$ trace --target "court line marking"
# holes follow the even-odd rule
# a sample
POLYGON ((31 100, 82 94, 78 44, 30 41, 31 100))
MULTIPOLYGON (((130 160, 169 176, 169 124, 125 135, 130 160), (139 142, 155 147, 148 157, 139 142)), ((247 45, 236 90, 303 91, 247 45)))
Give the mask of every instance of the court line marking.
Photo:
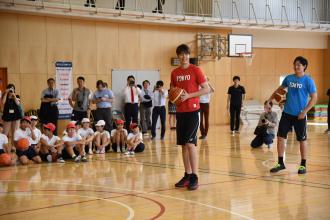
POLYGON ((59 194, 52 194, 46 193, 48 194, 38 193, 31 193, 23 192, 25 193, 16 192, 12 193, 12 192, 6 195, 13 196, 17 196, 15 195, 22 196, 55 196, 74 197, 79 197, 84 198, 95 199, 104 201, 114 203, 121 206, 126 208, 128 210, 129 216, 125 219, 130 220, 132 220, 134 217, 134 210, 129 206, 123 203, 113 200, 99 197, 91 196, 86 196, 74 194, 69 195, 59 194))
MULTIPOLYGON (((191 200, 161 194, 153 192, 148 192, 144 191, 127 189, 123 188, 104 186, 88 184, 83 184, 71 182, 59 182, 39 181, 26 181, 24 182, 43 183, 48 184, 69 185, 73 185, 89 187, 103 188, 116 190, 123 191, 134 192, 140 194, 153 195, 171 199, 176 200, 183 201, 189 203, 195 204, 209 208, 213 209, 243 218, 244 219, 250 220, 254 220, 255 219, 249 217, 230 210, 203 203, 191 200)), ((23 180, 3 180, 1 181, 14 182, 23 182, 23 180)))

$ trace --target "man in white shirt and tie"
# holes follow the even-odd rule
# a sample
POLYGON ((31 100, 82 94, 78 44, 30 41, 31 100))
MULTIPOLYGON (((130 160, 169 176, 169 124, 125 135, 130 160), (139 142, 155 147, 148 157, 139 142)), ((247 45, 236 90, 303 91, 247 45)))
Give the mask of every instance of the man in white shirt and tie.
POLYGON ((153 101, 154 107, 152 113, 152 127, 151 131, 152 137, 153 140, 156 136, 156 126, 158 118, 159 117, 160 117, 161 123, 161 140, 163 140, 165 135, 166 123, 166 107, 165 109, 166 102, 166 98, 168 95, 168 91, 163 88, 164 84, 163 81, 157 81, 153 94, 153 101))
POLYGON ((138 116, 139 106, 138 108, 139 100, 141 95, 141 91, 136 85, 134 76, 131 75, 127 77, 127 85, 125 89, 124 90, 125 99, 124 114, 126 122, 125 126, 128 131, 131 123, 138 123, 138 116))
POLYGON ((141 93, 140 113, 140 118, 142 129, 142 134, 146 134, 148 130, 151 126, 151 119, 152 99, 153 93, 150 89, 150 83, 148 80, 144 80, 142 84, 143 86, 141 93))

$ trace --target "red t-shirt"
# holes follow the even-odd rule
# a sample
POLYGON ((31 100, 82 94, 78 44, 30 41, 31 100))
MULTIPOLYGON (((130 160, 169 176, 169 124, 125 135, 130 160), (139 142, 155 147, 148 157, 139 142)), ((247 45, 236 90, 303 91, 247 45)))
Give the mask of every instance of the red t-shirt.
MULTIPOLYGON (((190 64, 188 68, 185 69, 181 67, 179 67, 173 70, 171 74, 171 82, 174 87, 178 87, 184 89, 186 92, 191 93, 199 91, 200 87, 199 87, 202 83, 206 82, 205 76, 201 70, 196 66, 192 64, 190 64)), ((191 112, 196 111, 200 109, 199 98, 200 97, 195 97, 187 100, 182 103, 176 107, 177 112, 191 112)))

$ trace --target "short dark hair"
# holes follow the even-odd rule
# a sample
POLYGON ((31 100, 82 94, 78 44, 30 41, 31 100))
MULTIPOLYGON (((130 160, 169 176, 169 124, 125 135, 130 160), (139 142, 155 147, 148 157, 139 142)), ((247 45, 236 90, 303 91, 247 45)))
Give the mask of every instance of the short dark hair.
POLYGON ((150 85, 150 81, 149 80, 144 80, 142 83, 143 86, 146 82, 147 83, 150 85))
POLYGON ((238 76, 234 76, 233 79, 233 81, 237 80, 240 81, 240 77, 238 76))
POLYGON ((156 82, 156 85, 161 86, 165 85, 163 84, 165 83, 161 80, 160 80, 156 82))
POLYGON ((13 88, 15 91, 15 85, 13 84, 8 84, 6 88, 7 89, 13 88))
POLYGON ((266 100, 264 103, 265 106, 267 103, 272 107, 273 107, 273 102, 271 101, 266 100))
POLYGON ((134 81, 135 79, 136 78, 132 75, 130 75, 127 77, 127 81, 128 80, 132 78, 134 81))
POLYGON ((190 50, 189 46, 185 44, 183 44, 179 45, 176 49, 176 54, 179 55, 183 53, 186 54, 190 54, 190 50))
POLYGON ((304 71, 306 70, 308 66, 308 62, 307 59, 301 56, 297 56, 299 57, 296 57, 293 63, 294 65, 297 61, 298 62, 304 66, 304 68, 305 66, 304 71))
POLYGON ((98 80, 96 83, 96 87, 99 87, 97 86, 102 85, 103 88, 104 86, 104 82, 102 80, 98 80))
POLYGON ((54 81, 55 83, 55 79, 53 78, 49 78, 48 80, 47 78, 47 83, 51 82, 49 81, 54 81))
POLYGON ((81 80, 85 81, 85 78, 83 76, 79 76, 77 79, 77 80, 81 80))

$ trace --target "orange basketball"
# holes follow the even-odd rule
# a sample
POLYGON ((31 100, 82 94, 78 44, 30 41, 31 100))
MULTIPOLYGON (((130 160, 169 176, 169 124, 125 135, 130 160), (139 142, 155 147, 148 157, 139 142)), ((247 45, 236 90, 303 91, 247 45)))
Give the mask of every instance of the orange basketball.
POLYGON ((181 96, 183 94, 184 90, 180 88, 176 87, 175 87, 171 89, 170 88, 169 95, 169 99, 172 103, 176 105, 180 105, 182 103, 181 96))
POLYGON ((281 103, 285 102, 286 98, 286 92, 287 94, 286 90, 282 89, 277 89, 274 94, 274 99, 275 99, 277 103, 281 103))
POLYGON ((7 153, 4 153, 0 155, 0 166, 10 166, 11 164, 11 155, 7 153))
POLYGON ((17 147, 16 148, 21 151, 24 151, 28 149, 30 144, 29 140, 26 138, 22 138, 20 139, 19 139, 17 143, 17 147))

